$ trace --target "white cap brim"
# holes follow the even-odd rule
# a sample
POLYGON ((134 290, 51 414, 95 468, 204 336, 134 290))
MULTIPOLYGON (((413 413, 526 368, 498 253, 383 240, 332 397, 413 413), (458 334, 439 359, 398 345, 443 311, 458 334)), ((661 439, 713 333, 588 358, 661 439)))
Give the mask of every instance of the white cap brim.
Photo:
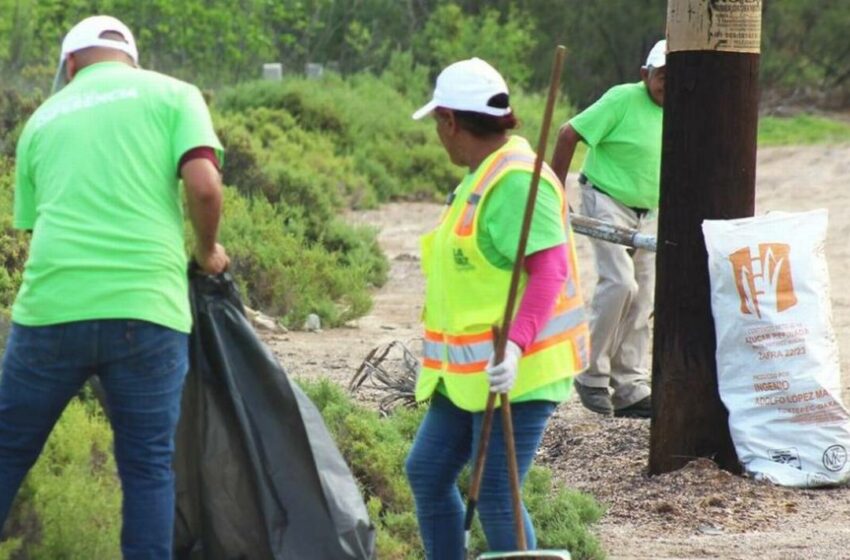
POLYGON ((416 111, 411 117, 415 120, 419 120, 431 114, 436 108, 441 107, 458 111, 467 111, 497 117, 502 117, 511 114, 512 110, 510 107, 506 108, 483 107, 477 106, 473 107, 469 107, 462 103, 442 102, 433 99, 416 111))
POLYGON ((415 120, 419 120, 431 114, 438 106, 437 102, 433 99, 412 114, 412 118, 415 120))

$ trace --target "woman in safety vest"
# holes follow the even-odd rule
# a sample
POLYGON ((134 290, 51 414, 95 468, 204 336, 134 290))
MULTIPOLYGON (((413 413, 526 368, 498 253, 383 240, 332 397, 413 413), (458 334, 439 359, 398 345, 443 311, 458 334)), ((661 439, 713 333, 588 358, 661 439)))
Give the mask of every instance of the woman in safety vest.
MULTIPOLYGON (((451 64, 438 75, 433 99, 413 115, 414 120, 433 114, 438 135, 452 162, 469 170, 450 197, 437 228, 422 238, 422 264, 427 283, 424 314, 425 336, 423 366, 417 381, 416 399, 432 399, 406 463, 406 471, 414 494, 420 530, 428 560, 462 560, 464 507, 456 481, 476 448, 488 392, 509 393, 512 405, 517 457, 522 480, 528 472, 545 427, 557 404, 569 397, 573 376, 587 368, 589 340, 563 186, 545 164, 527 248, 519 305, 512 322, 504 362, 494 366, 492 326, 499 323, 504 312, 536 155, 525 139, 506 133, 517 126, 504 78, 484 60, 475 58, 451 64)), ((481 522, 491 550, 504 551, 516 549, 507 465, 500 420, 495 417, 478 504, 481 522)), ((528 514, 524 512, 529 548, 535 548, 534 532, 528 514)))

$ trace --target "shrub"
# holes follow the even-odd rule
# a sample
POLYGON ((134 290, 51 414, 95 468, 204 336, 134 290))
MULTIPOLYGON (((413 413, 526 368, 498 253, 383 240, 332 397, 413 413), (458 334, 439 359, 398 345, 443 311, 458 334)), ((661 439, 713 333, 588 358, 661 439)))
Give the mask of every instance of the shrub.
POLYGON ((574 559, 603 559, 605 555, 597 539, 585 528, 599 521, 604 513, 603 509, 591 496, 553 484, 550 471, 542 467, 534 466, 529 472, 524 485, 524 500, 533 517, 537 529, 538 547, 542 549, 568 549, 574 559))
MULTIPOLYGON (((108 422, 95 404, 74 400, 69 405, 54 429, 38 461, 22 485, 7 527, 13 538, 19 539, 21 553, 31 560, 63 558, 120 558, 119 538, 121 521, 121 501, 120 486, 111 449, 112 434, 108 422)), ((16 547, 8 542, 2 545, 8 553, 16 547)), ((0 548, 1 559, 4 548, 0 548)))
POLYGON ((227 118, 261 108, 284 112, 295 121, 279 119, 281 128, 300 132, 299 145, 313 137, 307 132, 324 139, 325 145, 316 144, 300 153, 291 153, 289 159, 275 155, 275 161, 296 168, 305 159, 313 181, 319 181, 325 176, 332 178, 344 195, 344 202, 350 206, 362 207, 392 198, 429 197, 452 188, 463 173, 451 165, 429 124, 413 121, 410 116, 418 104, 424 103, 425 99, 408 100, 390 85, 388 70, 382 79, 367 74, 354 76, 345 80, 333 76, 317 80, 288 78, 281 82, 257 82, 245 84, 220 92, 214 106, 227 118))
POLYGON ((225 149, 225 162, 222 168, 222 178, 224 183, 237 188, 240 192, 249 197, 260 195, 268 196, 277 189, 263 169, 263 164, 251 134, 245 127, 237 124, 223 123, 219 120, 215 129, 225 149))
POLYGON ((224 183, 238 187, 247 196, 261 194, 271 202, 303 207, 310 210, 308 216, 314 224, 311 233, 317 233, 338 208, 346 206, 356 208, 375 205, 366 177, 358 172, 352 159, 335 153, 335 146, 330 135, 302 128, 287 110, 262 107, 247 109, 239 113, 228 113, 219 117, 217 129, 226 151, 224 173, 224 183))
POLYGON ((19 538, 11 538, 0 543, 0 560, 11 560, 17 556, 23 545, 23 539, 19 538))
POLYGON ((403 96, 415 102, 419 99, 426 99, 432 90, 429 68, 415 60, 411 51, 396 50, 391 55, 387 65, 380 75, 380 81, 390 86, 403 96))
POLYGON ((341 79, 330 76, 320 81, 316 81, 299 78, 289 78, 282 82, 255 81, 222 90, 215 99, 215 106, 226 113, 244 112, 250 109, 262 108, 284 110, 291 114, 302 128, 309 130, 318 130, 337 135, 344 135, 348 127, 341 107, 330 92, 341 88, 341 79))
POLYGON ((39 94, 24 96, 16 90, 8 89, 1 89, 0 94, 0 156, 13 157, 18 137, 26 121, 42 101, 39 94))
POLYGON ((514 8, 502 13, 497 9, 482 8, 479 15, 468 15, 457 3, 449 2, 440 5, 431 12, 423 29, 414 42, 416 57, 436 70, 456 61, 474 56, 480 57, 494 65, 506 78, 508 82, 516 87, 526 86, 534 68, 528 62, 529 54, 536 43, 534 36, 534 24, 528 14, 514 8))
MULTIPOLYGON (((339 448, 345 457, 366 496, 369 512, 378 529, 377 540, 379 559, 422 559, 422 551, 413 506, 413 498, 404 474, 404 462, 424 413, 424 409, 397 409, 391 417, 381 418, 377 412, 358 405, 337 386, 326 380, 304 384, 305 390, 319 409, 339 448)), ((524 486, 524 499, 535 523, 540 548, 568 548, 575 560, 595 560, 605 558, 597 539, 588 531, 588 526, 599 520, 603 512, 592 497, 553 484, 549 470, 536 466, 531 469, 524 486)), ((472 549, 477 553, 484 549, 485 542, 479 525, 473 532, 472 549)), ((463 489, 468 484, 469 474, 468 469, 460 479, 463 489)))
MULTIPOLYGON (((337 202, 350 207, 368 207, 378 202, 396 199, 440 199, 457 184, 465 171, 452 164, 435 134, 431 120, 413 121, 409 115, 429 98, 431 86, 424 67, 414 64, 410 53, 398 52, 380 78, 367 74, 358 74, 344 79, 334 76, 318 80, 288 78, 280 82, 253 82, 224 90, 216 97, 215 106, 222 114, 222 137, 234 137, 238 167, 244 146, 251 145, 255 154, 251 160, 263 165, 287 168, 286 174, 276 179, 266 174, 257 179, 264 189, 284 192, 287 184, 300 192, 298 199, 318 206, 308 206, 316 212, 326 211, 328 205, 302 196, 310 191, 291 176, 299 176, 295 169, 305 168, 313 186, 326 185, 328 191, 341 197, 337 202), (256 138, 259 125, 265 129, 262 140, 256 138), (281 129, 276 139, 270 132, 276 127, 281 129)), ((512 103, 523 125, 516 133, 525 136, 536 149, 546 99, 544 94, 528 94, 514 86, 512 103)), ((547 155, 550 160, 558 128, 574 110, 563 99, 556 107, 549 138, 547 155)), ((237 184, 244 193, 251 180, 225 176, 229 184, 237 184)), ((248 165, 250 177, 256 177, 255 165, 248 165)))
POLYGON ((374 234, 367 230, 333 222, 317 241, 308 239, 302 215, 297 211, 274 205, 261 198, 248 200, 240 196, 235 189, 227 188, 220 236, 232 259, 232 271, 241 284, 250 305, 282 318, 287 325, 300 328, 308 313, 318 313, 329 326, 336 326, 366 313, 372 307, 368 288, 385 282, 387 265, 374 240, 374 234))
POLYGON ((0 208, 7 209, 0 214, 0 270, 0 318, 7 313, 13 302, 20 282, 23 269, 28 253, 27 234, 13 229, 12 224, 13 190, 14 179, 12 162, 0 154, 0 208))

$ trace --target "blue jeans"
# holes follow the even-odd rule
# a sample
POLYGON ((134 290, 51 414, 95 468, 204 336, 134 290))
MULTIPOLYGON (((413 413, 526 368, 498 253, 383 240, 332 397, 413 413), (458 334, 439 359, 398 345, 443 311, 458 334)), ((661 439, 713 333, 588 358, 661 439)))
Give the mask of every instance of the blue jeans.
MULTIPOLYGON (((470 413, 457 407, 446 397, 437 392, 420 427, 405 466, 414 497, 420 531, 427 558, 431 560, 464 560, 463 526, 465 507, 457 485, 457 478, 474 453, 479 441, 483 413, 470 413)), ((490 550, 502 552, 516 550, 516 543, 507 464, 500 413, 498 408, 495 414, 478 503, 478 513, 490 550)), ((516 450, 521 480, 527 475, 547 423, 555 408, 555 403, 544 401, 532 401, 512 405, 516 450)), ((529 515, 523 505, 523 512, 528 546, 531 551, 536 547, 536 539, 529 515)))
POLYGON ((171 465, 183 383, 188 367, 188 335, 151 323, 131 320, 96 320, 60 324, 42 327, 28 327, 14 324, 9 337, 0 378, 0 527, 4 522, 21 483, 39 455, 50 432, 71 398, 77 394, 90 376, 98 375, 104 389, 114 434, 114 449, 123 491, 123 526, 121 536, 122 551, 125 559, 167 559, 171 557, 174 513, 174 479, 171 465))

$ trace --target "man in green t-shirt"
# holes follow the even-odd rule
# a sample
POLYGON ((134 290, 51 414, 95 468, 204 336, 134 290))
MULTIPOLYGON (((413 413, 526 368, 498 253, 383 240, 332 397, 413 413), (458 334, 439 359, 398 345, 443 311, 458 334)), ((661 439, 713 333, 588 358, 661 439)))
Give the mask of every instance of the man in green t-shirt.
POLYGON ((91 375, 98 375, 105 391, 114 437, 114 450, 123 489, 123 525, 121 544, 124 558, 170 558, 174 510, 174 486, 171 463, 183 381, 188 368, 188 334, 191 328, 184 240, 182 190, 195 234, 194 258, 205 273, 218 274, 228 266, 228 256, 216 240, 222 199, 219 165, 222 150, 202 96, 196 87, 138 67, 138 54, 131 30, 115 18, 96 15, 77 24, 63 39, 57 82, 70 81, 38 108, 27 123, 17 144, 14 227, 32 232, 29 256, 12 313, 12 325, 0 379, 0 525, 5 521, 15 494, 64 408, 91 375))
MULTIPOLYGON (((666 53, 666 41, 661 40, 653 47, 641 71, 642 81, 613 87, 595 103, 566 123, 560 131, 552 165, 554 171, 564 182, 579 140, 590 147, 579 179, 582 189, 582 209, 585 215, 610 223, 650 233, 654 233, 658 206, 666 53)), ((655 254, 646 250, 632 249, 602 241, 591 240, 598 277, 591 306, 591 363, 588 370, 576 378, 575 387, 583 405, 594 412, 606 415, 646 418, 652 416, 648 365, 650 333, 649 320, 653 305, 655 254)))

